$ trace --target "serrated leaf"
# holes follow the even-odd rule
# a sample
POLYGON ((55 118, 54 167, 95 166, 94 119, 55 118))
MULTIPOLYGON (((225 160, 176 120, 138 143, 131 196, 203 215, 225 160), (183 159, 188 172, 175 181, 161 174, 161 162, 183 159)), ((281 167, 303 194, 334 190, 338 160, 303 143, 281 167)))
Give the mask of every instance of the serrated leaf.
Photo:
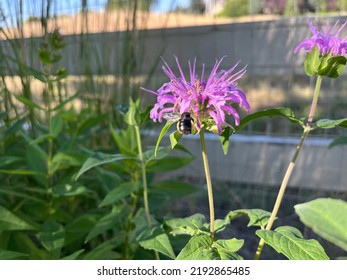
POLYGON ((329 144, 328 149, 329 147, 329 149, 334 147, 337 146, 342 145, 346 145, 347 143, 347 137, 343 136, 340 136, 336 138, 329 144))
POLYGON ((99 152, 95 154, 88 158, 81 168, 76 176, 75 180, 76 180, 84 173, 90 169, 97 166, 112 162, 119 161, 127 159, 131 159, 132 157, 120 154, 112 155, 99 152))
POLYGON ((116 203, 117 202, 134 192, 138 189, 138 188, 137 184, 131 182, 127 182, 122 184, 121 184, 115 188, 110 191, 105 197, 99 205, 99 207, 105 206, 116 203))
POLYGON ((35 227, 24 220, 20 218, 10 211, 4 207, 0 205, 0 231, 4 231, 23 230, 36 230, 36 227, 35 227))
POLYGON ((234 238, 231 239, 227 240, 218 240, 214 242, 213 241, 212 247, 216 249, 219 255, 221 260, 240 260, 244 259, 239 255, 235 253, 240 250, 244 244, 244 240, 241 240, 234 238))
POLYGON ((175 131, 174 132, 170 134, 169 138, 170 140, 171 148, 174 149, 176 145, 177 145, 179 141, 182 137, 182 133, 181 135, 177 130, 175 131))
POLYGON ((300 204, 294 206, 296 212, 300 218, 300 219, 306 226, 311 227, 313 231, 322 237, 347 251, 347 202, 338 199, 326 198, 320 198, 306 203, 300 204))
POLYGON ((236 210, 230 211, 226 218, 230 220, 240 216, 243 215, 247 215, 249 218, 249 222, 247 226, 249 227, 252 226, 258 226, 262 228, 264 228, 268 222, 269 219, 271 215, 271 213, 267 211, 260 209, 238 209, 240 210, 236 210))
POLYGON ((175 259, 175 255, 172 248, 170 241, 168 237, 165 233, 161 225, 157 225, 149 228, 147 227, 143 229, 142 229, 137 238, 137 240, 142 247, 149 250, 154 250, 159 252, 171 258, 171 259, 175 259))
POLYGON ((229 223, 229 221, 220 219, 218 219, 214 221, 214 232, 217 233, 218 233, 224 230, 229 223))
POLYGON ((154 152, 154 155, 157 156, 157 152, 161 141, 164 136, 169 129, 172 125, 175 122, 167 122, 162 129, 158 137, 154 152))
POLYGON ((208 235, 210 234, 209 230, 209 226, 207 221, 203 214, 195 214, 191 216, 186 218, 173 218, 165 220, 165 224, 169 227, 171 228, 171 230, 170 234, 174 236, 177 235, 184 234, 191 235, 204 234, 208 235))
POLYGON ((347 118, 343 118, 345 119, 332 120, 328 119, 323 119, 319 120, 315 123, 314 124, 314 128, 318 128, 327 129, 334 128, 338 126, 345 128, 347 127, 347 118))
POLYGON ((88 189, 84 186, 78 183, 74 183, 69 183, 59 184, 55 186, 52 188, 52 192, 54 195, 61 196, 74 196, 82 194, 86 192, 87 190, 88 189))
POLYGON ((329 258, 326 254, 323 247, 319 243, 318 241, 312 239, 308 240, 303 239, 301 232, 297 229, 293 227, 287 226, 283 226, 275 229, 275 231, 265 230, 257 230, 256 234, 265 241, 265 243, 269 245, 274 248, 277 252, 281 253, 291 260, 328 260, 329 258))
POLYGON ((213 251, 211 247, 212 245, 212 241, 210 237, 206 235, 194 235, 189 241, 179 254, 176 259, 179 260, 218 260, 219 258, 216 252, 213 251))
POLYGON ((275 108, 267 109, 253 113, 248 115, 242 119, 241 118, 240 125, 236 127, 235 126, 235 131, 239 131, 240 130, 244 127, 250 122, 256 119, 264 117, 284 117, 288 119, 292 122, 298 124, 303 127, 305 126, 304 122, 296 117, 294 113, 290 108, 280 107, 279 108, 275 108))

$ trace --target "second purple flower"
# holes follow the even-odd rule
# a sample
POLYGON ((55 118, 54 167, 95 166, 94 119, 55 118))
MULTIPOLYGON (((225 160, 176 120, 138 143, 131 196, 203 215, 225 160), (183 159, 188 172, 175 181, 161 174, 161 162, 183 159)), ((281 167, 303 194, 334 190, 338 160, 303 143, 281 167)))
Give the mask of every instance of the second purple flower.
POLYGON ((226 121, 226 115, 233 115, 235 126, 239 125, 240 118, 238 113, 234 106, 245 108, 248 113, 250 106, 244 92, 237 87, 237 82, 246 72, 245 68, 238 71, 234 72, 238 64, 227 70, 219 70, 220 65, 224 57, 219 60, 217 60, 208 77, 205 80, 205 66, 203 63, 200 76, 196 72, 196 60, 195 58, 192 65, 190 61, 188 62, 189 70, 189 76, 186 78, 177 57, 175 58, 179 74, 177 76, 165 61, 162 69, 169 78, 170 82, 164 83, 156 92, 145 88, 144 90, 157 95, 157 101, 150 113, 151 120, 162 122, 163 118, 169 120, 171 115, 180 115, 184 113, 190 113, 194 120, 195 127, 199 132, 204 125, 211 127, 215 124, 218 134, 222 133, 224 127, 230 126, 226 121))

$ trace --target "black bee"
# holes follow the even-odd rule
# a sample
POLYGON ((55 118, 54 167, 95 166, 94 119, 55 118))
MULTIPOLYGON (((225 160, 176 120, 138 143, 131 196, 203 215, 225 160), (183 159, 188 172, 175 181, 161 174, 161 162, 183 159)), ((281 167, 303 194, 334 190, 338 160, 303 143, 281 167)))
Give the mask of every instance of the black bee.
POLYGON ((192 128, 194 121, 194 120, 189 112, 184 112, 181 116, 177 123, 177 131, 183 135, 191 134, 192 132, 192 128))

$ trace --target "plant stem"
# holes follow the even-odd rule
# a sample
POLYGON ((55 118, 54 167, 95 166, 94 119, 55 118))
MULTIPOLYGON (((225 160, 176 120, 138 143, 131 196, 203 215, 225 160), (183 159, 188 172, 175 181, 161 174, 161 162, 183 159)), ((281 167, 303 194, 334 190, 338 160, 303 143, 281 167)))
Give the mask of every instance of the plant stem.
MULTIPOLYGON (((301 137, 300 142, 296 148, 296 150, 288 167, 280 187, 271 215, 267 224, 265 230, 271 230, 273 224, 276 217, 284 195, 289 180, 295 165, 297 159, 303 146, 305 141, 311 130, 313 120, 316 109, 323 76, 318 75, 317 78, 312 102, 307 122, 304 128, 303 133, 301 137)), ((260 258, 261 253, 264 246, 264 241, 265 240, 261 239, 258 246, 254 259, 257 260, 260 258)))
POLYGON ((203 127, 200 131, 200 138, 201 142, 202 154, 203 161, 205 173, 207 186, 209 204, 210 216, 210 236, 213 241, 214 238, 214 219, 215 221, 214 212, 214 208, 213 193, 211 180, 209 168, 208 159, 206 149, 206 145, 204 135, 204 130, 203 127))
MULTIPOLYGON (((146 174, 146 168, 143 156, 142 144, 141 140, 140 129, 138 125, 135 125, 136 138, 137 142, 139 157, 141 164, 142 179, 143 187, 143 195, 145 212, 147 220, 148 225, 150 226, 152 225, 150 213, 148 198, 148 190, 146 174)), ((154 250, 156 259, 159 260, 159 254, 156 250, 155 252, 154 250)))
POLYGON ((145 212, 147 220, 148 225, 152 225, 151 221, 149 205, 148 200, 148 191, 146 173, 146 169, 143 157, 142 145, 141 140, 140 130, 139 126, 135 125, 136 138, 137 142, 138 150, 139 154, 139 158, 141 163, 142 181, 143 185, 143 195, 145 212))

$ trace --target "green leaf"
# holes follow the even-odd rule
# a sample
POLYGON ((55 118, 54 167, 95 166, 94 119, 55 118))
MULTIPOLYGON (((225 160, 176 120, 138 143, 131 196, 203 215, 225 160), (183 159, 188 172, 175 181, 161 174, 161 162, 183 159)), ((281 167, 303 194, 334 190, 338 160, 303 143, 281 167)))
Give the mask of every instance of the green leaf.
POLYGON ((85 242, 86 243, 98 235, 110 229, 114 229, 117 224, 121 224, 121 220, 127 213, 127 208, 123 205, 118 207, 113 207, 112 212, 109 213, 102 217, 96 224, 86 237, 85 242))
POLYGON ((314 128, 318 128, 327 129, 334 128, 338 126, 345 128, 347 128, 347 118, 343 118, 345 119, 332 120, 328 119, 323 119, 319 120, 315 123, 314 124, 314 128))
POLYGON ((116 143, 121 153, 127 155, 131 156, 135 156, 136 154, 137 144, 135 140, 136 138, 135 134, 135 130, 133 126, 128 126, 126 130, 121 130, 118 132, 111 126, 110 125, 110 129, 112 137, 116 143))
POLYGON ((242 215, 248 215, 249 219, 248 227, 253 226, 258 226, 262 228, 266 228, 265 227, 268 222, 271 215, 271 212, 266 211, 261 209, 240 209, 238 210, 230 211, 226 218, 226 220, 230 220, 238 217, 242 215))
POLYGON ((48 219, 42 224, 41 229, 38 235, 43 245, 48 251, 53 252, 55 253, 60 251, 60 249, 64 246, 65 234, 65 230, 63 226, 54 220, 48 219))
POLYGON ((26 157, 28 168, 36 173, 36 175, 33 175, 34 178, 41 186, 48 187, 47 168, 48 156, 46 152, 37 144, 34 142, 30 142, 26 150, 26 157))
POLYGON ((306 226, 311 227, 313 231, 322 237, 347 251, 347 202, 338 199, 326 198, 320 198, 306 203, 300 204, 294 206, 296 212, 300 218, 300 219, 306 226))
POLYGON ((53 111, 58 111, 62 109, 63 109, 64 106, 68 103, 72 101, 77 98, 80 93, 78 90, 75 94, 69 97, 61 102, 56 106, 52 109, 50 110, 53 111))
POLYGON ((294 113, 290 108, 280 107, 279 108, 275 108, 267 109, 253 113, 248 115, 240 121, 240 125, 235 128, 235 132, 240 130, 244 127, 250 122, 256 119, 264 117, 284 117, 288 119, 292 122, 298 124, 303 127, 305 126, 304 122, 296 117, 294 113))
POLYGON ((66 224, 65 229, 66 233, 65 246, 74 242, 79 241, 83 241, 87 235, 96 224, 99 217, 99 214, 92 213, 88 213, 80 215, 71 221, 66 224))
POLYGON ((112 162, 119 161, 127 159, 131 159, 132 157, 120 154, 113 155, 101 153, 102 152, 99 152, 95 154, 88 158, 81 168, 76 176, 76 180, 84 173, 90 169, 97 166, 112 162))
POLYGON ((336 146, 342 145, 346 145, 347 143, 347 137, 343 136, 340 136, 336 138, 329 144, 328 148, 332 148, 336 146))
POLYGON ((23 259, 28 257, 28 254, 23 253, 19 252, 4 250, 0 250, 0 260, 10 260, 23 259))
POLYGON ((329 258, 326 254, 323 247, 319 243, 318 241, 312 239, 308 240, 303 239, 302 235, 300 231, 293 227, 287 226, 283 226, 275 229, 275 231, 265 230, 257 230, 256 234, 265 241, 265 243, 269 245, 274 248, 278 252, 284 254, 288 259, 293 260, 328 260, 329 258))
POLYGON ((61 196, 74 196, 82 194, 86 192, 87 191, 86 187, 78 183, 62 183, 64 184, 59 184, 55 186, 52 188, 52 192, 54 195, 61 196))
POLYGON ((57 170, 66 169, 73 167, 81 166, 83 164, 84 158, 82 155, 78 154, 63 152, 59 152, 54 155, 54 156, 51 163, 49 172, 50 174, 54 174, 57 170))
POLYGON ((212 241, 209 235, 194 235, 189 241, 179 254, 176 259, 179 260, 215 260, 219 259, 219 256, 214 251, 211 246, 212 246, 212 241))
POLYGON ((174 132, 170 134, 169 138, 170 140, 171 148, 174 149, 176 145, 177 145, 179 141, 182 137, 182 136, 181 132, 180 134, 177 130, 175 131, 174 132))
POLYGON ((315 46, 306 56, 305 60, 304 61, 304 69, 306 74, 310 76, 313 76, 317 74, 319 66, 320 66, 321 62, 321 58, 319 50, 317 46, 315 46))
POLYGON ((226 127, 223 131, 221 135, 220 136, 219 135, 222 146, 222 148, 225 156, 228 152, 229 146, 229 140, 230 136, 234 133, 234 130, 230 127, 226 127))
POLYGON ((150 161, 146 166, 146 171, 149 172, 164 172, 176 170, 188 164, 194 160, 194 158, 192 157, 174 157, 168 156, 166 157, 161 159, 155 160, 150 161))
POLYGON ((158 139, 155 147, 154 154, 156 156, 157 156, 157 152, 161 141, 164 136, 174 122, 167 122, 162 129, 158 137, 158 139))
POLYGON ((124 118, 125 122, 131 126, 140 125, 141 123, 141 114, 140 103, 140 99, 138 99, 134 102, 131 97, 130 100, 130 105, 129 109, 125 115, 124 118))
POLYGON ((60 259, 63 260, 76 260, 78 257, 79 256, 85 251, 85 249, 81 249, 69 255, 62 258, 60 259))
POLYGON ((180 181, 168 180, 164 180, 162 181, 158 181, 151 184, 149 188, 151 193, 160 194, 163 199, 173 199, 182 197, 193 193, 199 190, 199 188, 191 184, 185 183, 180 181))
POLYGON ((56 114, 56 115, 52 117, 51 122, 51 128, 50 135, 54 138, 55 138, 60 134, 63 129, 63 120, 60 114, 56 114))
POLYGON ((4 169, 0 169, 0 173, 6 174, 21 175, 28 175, 39 176, 44 177, 45 175, 44 173, 40 172, 32 171, 28 170, 16 169, 12 170, 4 169))
POLYGON ((52 64, 51 56, 51 52, 49 50, 45 49, 41 49, 38 54, 40 61, 45 64, 52 64))
POLYGON ((146 111, 141 112, 140 115, 141 117, 140 124, 142 124, 149 120, 150 120, 150 111, 152 110, 153 106, 149 106, 144 110, 146 111))
POLYGON ((20 162, 23 161, 23 158, 15 156, 1 156, 0 159, 0 167, 6 166, 11 164, 14 163, 20 162))
POLYGON ((42 82, 43 83, 47 83, 49 81, 45 75, 39 71, 36 70, 36 69, 29 67, 27 67, 27 69, 30 75, 31 75, 36 79, 42 82))
POLYGON ((0 205, 0 230, 6 231, 23 230, 36 230, 36 227, 35 227, 24 220, 20 218, 4 207, 0 205))
POLYGON ((147 227, 142 230, 139 234, 137 238, 137 240, 142 247, 148 250, 154 250, 159 252, 171 258, 171 259, 175 259, 175 255, 172 248, 170 241, 168 237, 165 233, 161 225, 157 225, 149 228, 147 227))
POLYGON ((216 249, 219 255, 221 260, 242 260, 242 257, 239 255, 235 253, 240 250, 244 244, 244 240, 241 240, 234 238, 231 239, 227 240, 218 240, 214 242, 213 241, 212 248, 216 249))
POLYGON ((202 234, 208 235, 210 234, 209 229, 209 225, 204 215, 200 214, 195 214, 191 216, 186 218, 173 218, 165 220, 165 224, 169 227, 171 228, 171 230, 170 234, 174 236, 177 235, 185 234, 193 236, 195 235, 202 234))
POLYGON ((15 98, 20 102, 30 108, 35 109, 45 110, 45 109, 36 103, 31 100, 30 100, 25 97, 21 95, 15 95, 15 98))
POLYGON ((123 256, 112 250, 117 247, 118 247, 123 244, 124 244, 127 233, 123 231, 119 231, 115 233, 114 232, 114 237, 108 240, 103 242, 99 245, 86 254, 83 259, 86 260, 102 260, 109 259, 114 261, 116 259, 121 259, 123 256))
POLYGON ((117 202, 126 197, 137 190, 138 189, 138 185, 135 183, 131 182, 128 182, 121 184, 115 188, 110 191, 105 197, 99 205, 99 207, 105 206, 116 203, 117 202))
POLYGON ((322 63, 320 67, 319 66, 318 74, 332 78, 336 78, 342 75, 343 72, 345 68, 347 60, 344 56, 332 56, 330 53, 325 59, 324 64, 324 66, 322 61, 322 63))

